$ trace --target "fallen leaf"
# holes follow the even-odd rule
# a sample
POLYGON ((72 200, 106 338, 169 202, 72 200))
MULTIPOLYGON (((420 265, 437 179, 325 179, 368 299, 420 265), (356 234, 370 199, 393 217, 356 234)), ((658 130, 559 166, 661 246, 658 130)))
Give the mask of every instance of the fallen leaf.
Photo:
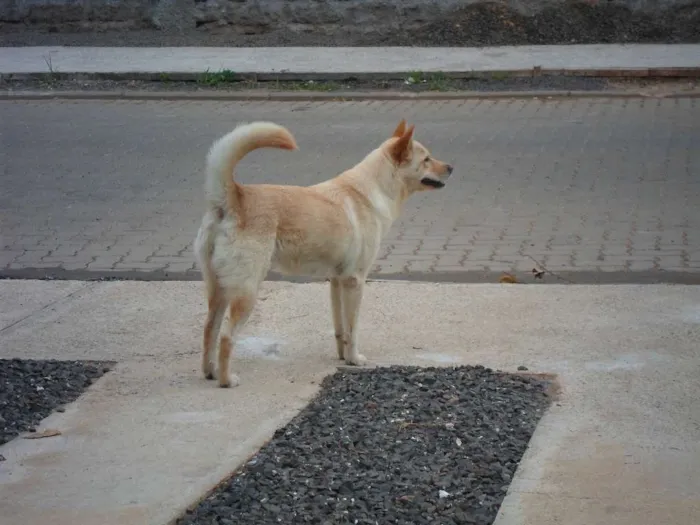
POLYGON ((502 283, 507 283, 514 284, 518 282, 516 278, 516 277, 511 274, 507 273, 505 273, 500 277, 499 282, 502 283))
POLYGON ((542 279, 543 277, 545 272, 543 270, 539 270, 535 268, 533 268, 532 271, 533 274, 536 279, 542 279))
POLYGON ((26 439, 38 439, 57 436, 61 435, 61 431, 54 429, 45 429, 45 430, 23 436, 25 440, 26 439))

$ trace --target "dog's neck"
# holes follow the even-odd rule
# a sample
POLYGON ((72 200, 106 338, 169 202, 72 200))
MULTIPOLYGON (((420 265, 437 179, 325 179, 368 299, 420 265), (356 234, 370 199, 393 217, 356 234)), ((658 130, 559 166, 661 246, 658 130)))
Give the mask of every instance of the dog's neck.
POLYGON ((385 224, 386 230, 397 219, 401 212, 405 201, 408 196, 408 191, 403 181, 396 176, 396 166, 381 148, 370 153, 352 170, 354 175, 352 182, 353 186, 367 198, 377 214, 385 224))

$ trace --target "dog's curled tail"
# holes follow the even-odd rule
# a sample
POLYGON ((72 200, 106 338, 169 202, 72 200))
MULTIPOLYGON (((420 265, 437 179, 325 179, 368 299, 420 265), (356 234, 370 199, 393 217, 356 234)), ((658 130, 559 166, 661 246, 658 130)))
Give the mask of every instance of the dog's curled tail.
POLYGON ((205 192, 207 200, 213 207, 220 207, 226 202, 227 186, 233 183, 233 174, 237 163, 249 153, 259 148, 276 148, 295 151, 298 147, 292 133, 282 126, 271 122, 253 122, 240 125, 213 143, 207 155, 205 192))

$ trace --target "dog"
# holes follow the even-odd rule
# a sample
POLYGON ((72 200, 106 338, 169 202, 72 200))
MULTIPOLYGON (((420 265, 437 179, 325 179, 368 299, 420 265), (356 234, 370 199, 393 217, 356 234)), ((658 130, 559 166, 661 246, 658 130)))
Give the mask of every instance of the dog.
POLYGON ((402 119, 391 136, 352 168, 329 180, 307 187, 263 184, 241 185, 233 177, 237 163, 252 151, 260 148, 299 149, 290 130, 271 122, 253 122, 239 126, 213 143, 207 155, 205 191, 206 209, 194 243, 194 250, 206 287, 208 309, 203 336, 202 372, 207 379, 215 379, 214 354, 216 338, 220 333, 217 376, 220 387, 236 386, 240 380, 228 370, 234 338, 247 321, 255 305, 260 285, 270 269, 283 274, 321 277, 330 280, 331 307, 338 357, 350 365, 362 365, 367 361, 357 348, 358 317, 365 279, 375 260, 382 239, 399 215, 408 197, 415 192, 443 188, 453 171, 451 164, 433 158, 426 147, 413 138, 414 126, 407 127, 402 119), (229 314, 223 329, 222 325, 227 309, 229 314))

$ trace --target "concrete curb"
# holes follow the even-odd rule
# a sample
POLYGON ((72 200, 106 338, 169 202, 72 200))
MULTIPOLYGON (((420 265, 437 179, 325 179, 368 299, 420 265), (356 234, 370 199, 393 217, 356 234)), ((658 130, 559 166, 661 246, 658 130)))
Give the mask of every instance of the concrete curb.
MULTIPOLYGON (((638 68, 626 68, 622 67, 610 68, 579 69, 549 68, 535 67, 534 68, 479 71, 470 70, 425 72, 426 75, 438 75, 443 78, 454 79, 484 79, 516 77, 556 76, 614 78, 700 78, 700 67, 638 68)), ((9 73, 0 73, 0 80, 44 80, 49 77, 55 80, 99 80, 122 81, 161 81, 196 82, 208 73, 215 74, 217 71, 185 72, 103 72, 95 73, 63 72, 9 73)), ((403 80, 416 73, 413 71, 397 71, 388 73, 376 72, 337 72, 333 73, 313 72, 249 72, 237 71, 232 73, 237 81, 273 82, 278 81, 352 81, 403 80)))
POLYGON ((572 91, 554 90, 504 91, 403 92, 399 91, 338 92, 288 91, 272 92, 263 90, 257 91, 150 91, 135 90, 114 91, 21 91, 7 90, 0 93, 0 100, 121 100, 226 101, 320 101, 408 100, 425 101, 482 99, 571 98, 700 98, 700 90, 693 90, 654 94, 630 91, 612 90, 607 91, 595 90, 572 91))
MULTIPOLYGON (((585 270, 564 270, 546 274, 542 280, 535 279, 530 272, 516 272, 517 284, 580 285, 636 285, 641 284, 700 285, 700 271, 651 270, 639 271, 607 271, 589 269, 585 270)), ((173 272, 165 269, 148 271, 134 270, 107 270, 103 271, 71 270, 56 267, 45 268, 0 269, 0 280, 58 280, 81 281, 136 281, 143 282, 166 281, 201 281, 200 271, 173 272)), ((500 271, 466 270, 458 272, 421 272, 381 274, 369 273, 368 282, 391 281, 473 284, 498 284, 504 272, 500 271)), ((271 271, 266 277, 265 281, 299 283, 322 282, 325 279, 300 276, 286 276, 271 271)), ((512 284, 502 284, 507 287, 512 284)))

